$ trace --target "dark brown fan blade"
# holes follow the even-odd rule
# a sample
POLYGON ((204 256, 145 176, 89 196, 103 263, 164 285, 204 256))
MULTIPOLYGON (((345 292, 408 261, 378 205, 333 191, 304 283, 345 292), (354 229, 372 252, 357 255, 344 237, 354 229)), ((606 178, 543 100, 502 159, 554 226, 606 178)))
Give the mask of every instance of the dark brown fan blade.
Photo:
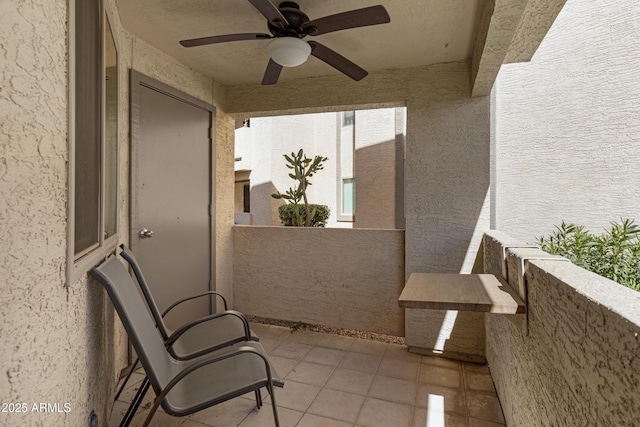
POLYGON ((253 33, 243 33, 241 34, 233 34, 214 36, 193 39, 185 40, 180 41, 180 44, 185 47, 192 47, 205 45, 219 43, 237 41, 246 40, 269 39, 273 37, 267 34, 253 33))
POLYGON ((282 14, 277 7, 276 7, 268 0, 248 0, 268 21, 268 22, 277 27, 282 29, 286 28, 289 24, 286 18, 282 14))
POLYGON ((331 66, 335 68, 354 80, 359 81, 368 75, 368 72, 333 50, 321 44, 314 41, 310 41, 308 42, 312 49, 311 54, 331 66))
POLYGON ((385 8, 380 5, 364 8, 350 11, 332 15, 310 21, 304 24, 305 33, 312 35, 319 35, 346 29, 361 27, 386 23, 390 23, 390 18, 385 8))
POLYGON ((272 85, 277 83, 278 79, 283 67, 271 59, 270 59, 268 64, 262 81, 262 85, 272 85))

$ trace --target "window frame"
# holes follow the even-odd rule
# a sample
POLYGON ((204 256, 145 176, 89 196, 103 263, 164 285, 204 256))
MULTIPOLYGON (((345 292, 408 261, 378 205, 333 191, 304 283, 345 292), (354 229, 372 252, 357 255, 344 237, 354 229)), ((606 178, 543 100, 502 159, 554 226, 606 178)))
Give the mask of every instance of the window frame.
POLYGON ((355 110, 351 110, 347 111, 343 111, 342 114, 342 127, 355 126, 355 110))
POLYGON ((353 221, 354 219, 357 207, 356 204, 356 193, 357 191, 356 186, 357 186, 355 177, 351 177, 343 176, 341 182, 341 186, 340 203, 338 216, 346 218, 345 220, 349 221, 353 221), (348 182, 352 184, 352 198, 353 196, 352 204, 353 212, 349 213, 344 212, 345 204, 345 185, 348 182))
POLYGON ((250 195, 251 191, 250 182, 246 182, 243 186, 243 213, 249 213, 251 212, 250 207, 250 195))
POLYGON ((68 180, 67 265, 67 287, 77 281, 115 249, 119 241, 119 212, 120 206, 118 192, 120 185, 120 146, 120 104, 119 100, 120 84, 119 47, 113 24, 114 20, 110 10, 102 0, 97 0, 100 13, 99 24, 97 30, 102 38, 101 49, 99 53, 101 90, 99 103, 100 107, 100 149, 99 200, 98 243, 76 254, 75 243, 76 170, 75 166, 76 156, 76 0, 70 0, 68 4, 69 8, 68 59, 68 82, 69 86, 68 97, 69 112, 68 117, 69 152, 68 157, 68 180), (116 128, 114 133, 115 155, 115 193, 114 208, 116 213, 114 234, 105 239, 106 225, 105 200, 107 176, 106 160, 106 84, 105 57, 107 38, 106 31, 108 27, 116 50, 116 92, 115 117, 114 124, 116 128))
MULTIPOLYGON (((342 111, 337 113, 337 117, 336 154, 336 222, 346 222, 355 223, 355 208, 353 214, 347 214, 343 213, 343 203, 344 179, 350 179, 355 181, 356 176, 355 165, 355 122, 356 110, 342 111), (351 163, 351 170, 343 174, 342 166, 343 162, 342 155, 343 144, 348 141, 350 145, 351 163)), ((354 195, 354 209, 355 207, 355 193, 354 195)))

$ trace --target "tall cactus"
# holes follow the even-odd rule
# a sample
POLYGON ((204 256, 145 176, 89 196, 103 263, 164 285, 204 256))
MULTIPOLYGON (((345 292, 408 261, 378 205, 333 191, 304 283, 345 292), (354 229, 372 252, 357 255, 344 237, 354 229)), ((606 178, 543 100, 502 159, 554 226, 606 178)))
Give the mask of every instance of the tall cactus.
POLYGON ((279 192, 272 194, 272 197, 276 199, 284 199, 295 206, 294 211, 293 225, 310 227, 312 217, 315 215, 315 207, 313 212, 310 212, 309 204, 306 191, 311 184, 309 180, 317 171, 324 169, 323 162, 329 159, 321 156, 316 156, 312 159, 308 158, 304 153, 302 148, 296 154, 292 152, 291 155, 284 155, 287 162, 287 167, 293 171, 288 176, 298 182, 297 188, 289 188, 284 194, 279 192), (302 220, 298 206, 301 200, 303 201, 305 210, 305 221, 302 220))

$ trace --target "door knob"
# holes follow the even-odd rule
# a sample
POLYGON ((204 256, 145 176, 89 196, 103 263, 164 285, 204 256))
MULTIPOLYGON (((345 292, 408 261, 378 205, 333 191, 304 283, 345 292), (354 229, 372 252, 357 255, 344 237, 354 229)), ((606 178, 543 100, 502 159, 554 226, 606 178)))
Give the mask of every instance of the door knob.
POLYGON ((140 239, 141 238, 149 238, 153 237, 154 232, 151 230, 144 228, 139 232, 140 239))

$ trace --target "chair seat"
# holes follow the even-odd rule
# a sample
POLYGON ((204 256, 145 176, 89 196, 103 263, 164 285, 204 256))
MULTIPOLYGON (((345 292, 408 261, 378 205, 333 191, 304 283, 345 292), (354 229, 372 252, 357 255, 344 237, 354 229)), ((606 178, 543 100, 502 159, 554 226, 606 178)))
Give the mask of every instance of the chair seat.
MULTIPOLYGON (((170 353, 177 359, 190 359, 237 342, 245 341, 243 320, 237 316, 223 313, 221 316, 216 318, 214 322, 207 322, 199 323, 190 328, 177 339, 170 349, 170 353)), ((251 340, 258 341, 259 337, 251 330, 251 340)), ((171 337, 174 331, 168 331, 171 337)))
MULTIPOLYGON (((268 377, 266 371, 265 360, 257 354, 267 357, 260 343, 243 342, 218 351, 214 354, 219 356, 248 349, 248 352, 201 367, 181 380, 168 394, 162 406, 167 413, 177 416, 184 416, 266 386, 268 382, 268 377), (229 393, 229 390, 237 390, 233 393, 229 393)), ((283 387, 284 383, 271 365, 272 382, 274 386, 283 387)), ((181 369, 204 360, 210 359, 210 354, 205 357, 182 363, 175 368, 181 369)))

